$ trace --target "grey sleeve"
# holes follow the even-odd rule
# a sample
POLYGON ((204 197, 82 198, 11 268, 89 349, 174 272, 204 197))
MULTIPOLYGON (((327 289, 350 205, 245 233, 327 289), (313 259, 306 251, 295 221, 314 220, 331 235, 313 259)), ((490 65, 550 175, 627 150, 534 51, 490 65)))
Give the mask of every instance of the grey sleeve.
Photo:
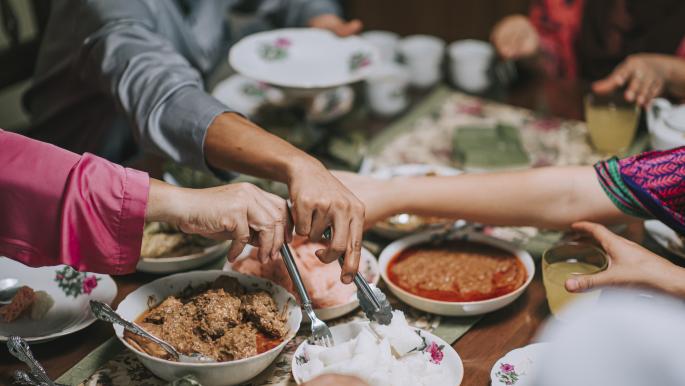
POLYGON ((79 76, 90 84, 96 83, 97 88, 110 95, 118 107, 128 118, 142 147, 170 158, 175 161, 203 171, 209 171, 204 155, 204 140, 208 127, 216 116, 230 109, 205 92, 201 76, 182 55, 177 52, 170 42, 158 35, 147 25, 139 20, 120 20, 105 25, 85 40, 80 55, 81 64, 79 76))

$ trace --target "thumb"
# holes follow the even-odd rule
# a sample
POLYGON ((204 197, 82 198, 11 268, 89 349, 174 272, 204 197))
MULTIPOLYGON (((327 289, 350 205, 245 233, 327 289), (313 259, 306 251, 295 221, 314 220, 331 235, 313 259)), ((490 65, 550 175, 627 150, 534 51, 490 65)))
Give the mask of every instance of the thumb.
POLYGON ((595 274, 587 275, 581 275, 575 276, 566 280, 565 285, 566 290, 573 293, 580 293, 611 284, 611 273, 607 271, 603 271, 595 274))

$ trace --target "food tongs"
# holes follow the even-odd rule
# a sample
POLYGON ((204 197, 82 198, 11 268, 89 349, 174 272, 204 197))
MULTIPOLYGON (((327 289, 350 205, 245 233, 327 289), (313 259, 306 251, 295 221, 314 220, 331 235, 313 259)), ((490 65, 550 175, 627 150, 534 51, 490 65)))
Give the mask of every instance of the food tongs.
MULTIPOLYGON (((378 288, 374 285, 368 283, 361 273, 357 272, 354 277, 353 281, 357 288, 357 296, 360 306, 368 319, 383 325, 387 325, 391 323, 392 317, 392 309, 386 295, 378 288)), ((324 232, 323 239, 331 240, 331 231, 328 227, 324 232)), ((343 266, 344 260, 342 256, 338 258, 339 265, 343 266)))

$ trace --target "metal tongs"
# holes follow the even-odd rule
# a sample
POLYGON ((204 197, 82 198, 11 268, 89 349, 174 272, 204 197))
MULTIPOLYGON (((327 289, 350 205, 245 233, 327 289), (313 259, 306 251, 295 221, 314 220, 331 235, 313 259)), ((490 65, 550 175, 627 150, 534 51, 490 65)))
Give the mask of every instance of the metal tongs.
MULTIPOLYGON (((378 288, 374 285, 368 283, 361 273, 357 272, 354 277, 353 281, 357 288, 357 296, 360 306, 368 319, 383 325, 387 325, 391 323, 392 317, 392 308, 385 294, 378 288)), ((328 227, 324 232, 323 239, 331 240, 331 231, 328 227)), ((337 259, 342 268, 344 261, 342 256, 337 259)))

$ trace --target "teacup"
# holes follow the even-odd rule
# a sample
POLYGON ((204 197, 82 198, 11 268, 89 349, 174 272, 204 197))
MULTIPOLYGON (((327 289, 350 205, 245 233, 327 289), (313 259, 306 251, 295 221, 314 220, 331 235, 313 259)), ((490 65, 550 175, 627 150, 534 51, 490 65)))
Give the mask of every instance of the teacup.
POLYGON ((367 80, 366 95, 367 100, 373 112, 380 115, 388 116, 396 114, 403 110, 408 105, 408 99, 406 91, 410 78, 407 69, 403 66, 393 63, 383 63, 374 70, 367 80))
POLYGON ((399 42, 399 50, 409 70, 410 78, 410 83, 414 86, 422 88, 426 88, 433 85, 439 81, 441 77, 441 65, 444 53, 445 42, 437 37, 426 35, 410 35, 399 42))
POLYGON ((396 58, 399 41, 399 35, 393 32, 377 30, 362 32, 361 37, 377 48, 382 62, 393 62, 396 58))
POLYGON ((475 93, 485 91, 490 85, 490 79, 488 73, 494 54, 494 49, 489 43, 482 41, 469 39, 467 40, 461 40, 451 43, 448 48, 448 53, 450 60, 450 72, 453 82, 460 88, 466 91, 475 93))

